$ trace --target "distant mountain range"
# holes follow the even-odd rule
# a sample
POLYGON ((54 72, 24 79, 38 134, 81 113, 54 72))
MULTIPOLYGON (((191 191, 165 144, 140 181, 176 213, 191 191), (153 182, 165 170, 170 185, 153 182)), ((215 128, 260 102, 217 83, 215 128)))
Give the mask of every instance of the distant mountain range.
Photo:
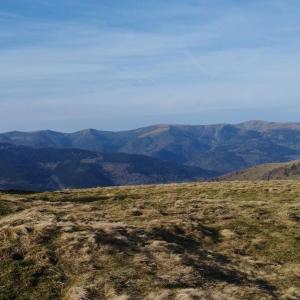
POLYGON ((85 188, 101 186, 107 186, 137 184, 145 184, 175 182, 198 180, 205 179, 216 175, 215 173, 203 170, 197 167, 181 166, 175 163, 162 161, 146 156, 117 153, 100 153, 76 149, 66 149, 44 148, 36 149, 26 146, 19 146, 1 143, 0 146, 0 189, 27 190, 33 191, 56 190, 70 188, 85 188))
POLYGON ((296 160, 298 161, 294 161, 283 163, 272 163, 259 165, 251 168, 231 173, 220 177, 219 179, 225 181, 243 181, 248 180, 246 181, 259 180, 300 180, 300 160, 296 160))
POLYGON ((202 169, 212 171, 212 174, 224 174, 259 164, 273 162, 282 162, 300 158, 300 123, 274 123, 259 121, 251 121, 235 125, 225 124, 196 126, 174 125, 157 125, 133 130, 118 132, 99 131, 92 129, 71 133, 63 133, 50 131, 24 132, 12 132, 0 134, 0 142, 39 148, 54 148, 63 149, 74 148, 98 152, 114 153, 116 152, 143 155, 165 161, 175 162, 177 164, 198 167, 202 169))

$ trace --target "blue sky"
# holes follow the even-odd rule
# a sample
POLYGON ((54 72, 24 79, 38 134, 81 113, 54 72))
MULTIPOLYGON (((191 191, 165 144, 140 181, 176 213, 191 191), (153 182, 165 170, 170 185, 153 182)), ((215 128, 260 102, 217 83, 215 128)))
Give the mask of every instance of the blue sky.
POLYGON ((236 122, 252 119, 260 119, 284 121, 299 121, 300 105, 300 0, 106 0, 2 0, 0 6, 0 131, 16 130, 32 130, 49 128, 57 130, 71 131, 91 127, 115 130, 131 128, 157 123, 183 123, 194 124, 228 122, 236 122))

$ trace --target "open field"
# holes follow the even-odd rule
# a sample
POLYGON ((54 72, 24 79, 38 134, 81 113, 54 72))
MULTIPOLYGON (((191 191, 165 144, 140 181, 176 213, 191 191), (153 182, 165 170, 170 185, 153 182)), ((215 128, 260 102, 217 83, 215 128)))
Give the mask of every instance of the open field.
POLYGON ((0 299, 63 299, 67 300, 108 299, 176 299, 180 300, 197 299, 252 299, 275 299, 296 300, 300 298, 300 183, 293 181, 270 181, 266 182, 221 182, 94 189, 32 194, 10 193, 0 193, 0 299))

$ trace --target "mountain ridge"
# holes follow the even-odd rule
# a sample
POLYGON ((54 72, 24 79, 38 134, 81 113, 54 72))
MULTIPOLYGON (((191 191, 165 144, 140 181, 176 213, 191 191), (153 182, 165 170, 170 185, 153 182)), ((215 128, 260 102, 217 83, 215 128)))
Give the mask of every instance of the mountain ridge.
POLYGON ((224 174, 246 168, 263 163, 288 161, 300 158, 300 123, 282 123, 259 121, 249 121, 237 124, 189 125, 180 125, 162 124, 122 131, 102 131, 94 129, 87 129, 71 133, 64 133, 48 130, 44 131, 22 132, 17 131, 0 134, 0 142, 3 142, 37 148, 75 148, 98 152, 117 152, 149 156, 161 160, 174 162, 183 165, 193 166, 219 173, 224 174))
POLYGON ((128 132, 145 130, 153 128, 162 127, 213 127, 228 126, 226 125, 240 127, 258 128, 261 129, 264 127, 268 127, 269 129, 280 126, 280 127, 295 128, 300 129, 300 122, 291 122, 293 121, 285 122, 281 122, 258 120, 250 120, 242 122, 234 123, 229 123, 227 122, 223 123, 201 124, 196 125, 194 124, 165 123, 159 123, 146 126, 143 126, 131 129, 121 130, 104 130, 93 128, 87 128, 79 130, 68 132, 61 131, 49 129, 36 130, 32 130, 26 131, 19 130, 3 131, 0 135, 14 133, 30 134, 37 133, 57 133, 67 135, 74 134, 86 131, 93 131, 105 133, 124 133, 128 132))

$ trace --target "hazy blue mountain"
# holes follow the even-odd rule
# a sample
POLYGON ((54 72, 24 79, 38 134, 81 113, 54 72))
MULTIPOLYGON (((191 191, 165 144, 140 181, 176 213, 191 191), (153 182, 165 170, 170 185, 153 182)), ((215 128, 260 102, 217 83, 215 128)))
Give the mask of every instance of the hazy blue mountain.
POLYGON ((72 149, 38 148, 33 148, 25 146, 17 146, 9 144, 0 144, 0 189, 35 190, 33 191, 64 189, 67 188, 84 188, 102 186, 159 183, 187 181, 211 177, 216 175, 215 173, 206 171, 196 167, 180 166, 175 163, 162 161, 149 157, 138 155, 133 155, 118 153, 98 153, 84 150, 72 149))
POLYGON ((260 121, 251 121, 235 125, 226 124, 197 126, 179 125, 157 125, 128 131, 116 132, 100 131, 92 129, 71 133, 62 133, 50 131, 43 131, 27 133, 19 132, 4 133, 0 135, 0 142, 11 143, 17 145, 24 145, 38 148, 45 147, 68 148, 78 148, 91 151, 110 152, 118 152, 150 156, 161 160, 170 161, 185 165, 194 166, 220 173, 225 173, 249 167, 258 164, 272 162, 280 162, 300 158, 300 123, 272 123, 260 121))

